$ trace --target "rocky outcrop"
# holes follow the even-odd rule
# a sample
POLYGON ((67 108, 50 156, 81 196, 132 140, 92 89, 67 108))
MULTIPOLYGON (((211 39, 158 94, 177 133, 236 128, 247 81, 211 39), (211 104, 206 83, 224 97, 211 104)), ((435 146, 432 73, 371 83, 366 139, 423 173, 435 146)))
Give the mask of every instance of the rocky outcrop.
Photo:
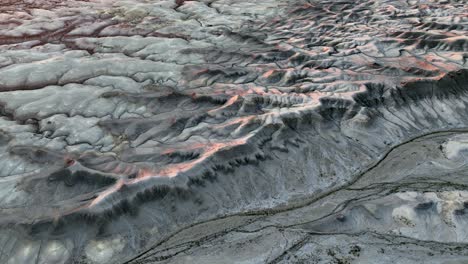
POLYGON ((465 211, 468 203, 465 179, 468 84, 466 4, 462 2, 376 1, 333 2, 287 1, 142 1, 138 0, 70 1, 17 1, 0 6, 0 221, 1 263, 377 263, 393 263, 396 257, 407 263, 453 263, 466 259, 465 211))

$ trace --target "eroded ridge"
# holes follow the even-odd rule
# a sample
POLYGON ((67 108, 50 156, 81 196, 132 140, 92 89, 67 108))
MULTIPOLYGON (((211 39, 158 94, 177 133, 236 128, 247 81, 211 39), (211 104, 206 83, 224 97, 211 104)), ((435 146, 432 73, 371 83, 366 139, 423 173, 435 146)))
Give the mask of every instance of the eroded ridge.
POLYGON ((113 263, 132 259, 185 227, 211 219, 238 214, 263 214, 294 207, 347 184, 382 158, 389 149, 418 135, 467 127, 466 109, 468 30, 467 5, 461 1, 287 1, 261 1, 257 3, 225 0, 183 1, 104 0, 72 1, 23 1, 7 1, 0 8, 0 176, 1 240, 7 250, 0 257, 1 262, 113 263))

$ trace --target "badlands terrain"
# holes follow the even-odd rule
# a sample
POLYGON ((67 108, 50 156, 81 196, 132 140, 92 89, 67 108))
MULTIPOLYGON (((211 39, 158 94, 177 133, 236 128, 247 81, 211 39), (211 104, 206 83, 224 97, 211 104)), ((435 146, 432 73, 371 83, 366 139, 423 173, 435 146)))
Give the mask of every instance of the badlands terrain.
POLYGON ((197 0, 0 0, 0 263, 12 264, 117 263, 227 263, 468 263, 468 3, 463 0, 328 0, 197 0))

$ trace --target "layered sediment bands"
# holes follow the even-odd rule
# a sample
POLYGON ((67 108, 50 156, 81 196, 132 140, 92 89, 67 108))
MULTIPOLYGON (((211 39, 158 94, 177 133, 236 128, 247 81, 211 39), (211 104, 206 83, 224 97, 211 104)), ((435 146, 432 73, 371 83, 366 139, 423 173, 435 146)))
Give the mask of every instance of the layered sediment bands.
POLYGON ((466 207, 467 203, 466 182, 466 142, 467 136, 466 131, 436 132, 407 141, 393 148, 374 165, 356 176, 350 183, 308 201, 302 201, 300 205, 283 208, 274 212, 232 216, 189 227, 169 237, 150 250, 141 255, 129 263, 185 263, 191 261, 224 263, 226 258, 234 258, 238 261, 246 260, 258 263, 299 263, 303 262, 320 263, 371 263, 377 260, 383 263, 393 263, 398 256, 400 263, 426 262, 431 263, 457 263, 466 258, 465 244, 467 239, 462 227, 466 224, 466 207), (255 241, 255 247, 248 249, 249 241, 255 241), (222 252, 222 257, 212 252, 222 252))
POLYGON ((399 258, 405 263, 453 263, 467 259, 465 221, 468 198, 465 180, 468 118, 467 5, 461 1, 355 1, 351 2, 289 1, 141 1, 137 0, 71 1, 17 1, 0 6, 0 235, 0 263, 232 263, 239 260, 248 263, 387 263, 399 258))

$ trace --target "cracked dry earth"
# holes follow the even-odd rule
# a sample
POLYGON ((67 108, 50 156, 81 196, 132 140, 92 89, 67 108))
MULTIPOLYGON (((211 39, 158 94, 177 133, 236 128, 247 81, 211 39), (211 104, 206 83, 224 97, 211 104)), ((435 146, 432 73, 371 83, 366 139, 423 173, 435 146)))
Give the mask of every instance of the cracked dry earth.
POLYGON ((171 0, 0 0, 0 263, 132 263, 468 263, 468 5, 465 1, 369 0, 340 1, 298 0, 201 0, 197 1, 171 0))

